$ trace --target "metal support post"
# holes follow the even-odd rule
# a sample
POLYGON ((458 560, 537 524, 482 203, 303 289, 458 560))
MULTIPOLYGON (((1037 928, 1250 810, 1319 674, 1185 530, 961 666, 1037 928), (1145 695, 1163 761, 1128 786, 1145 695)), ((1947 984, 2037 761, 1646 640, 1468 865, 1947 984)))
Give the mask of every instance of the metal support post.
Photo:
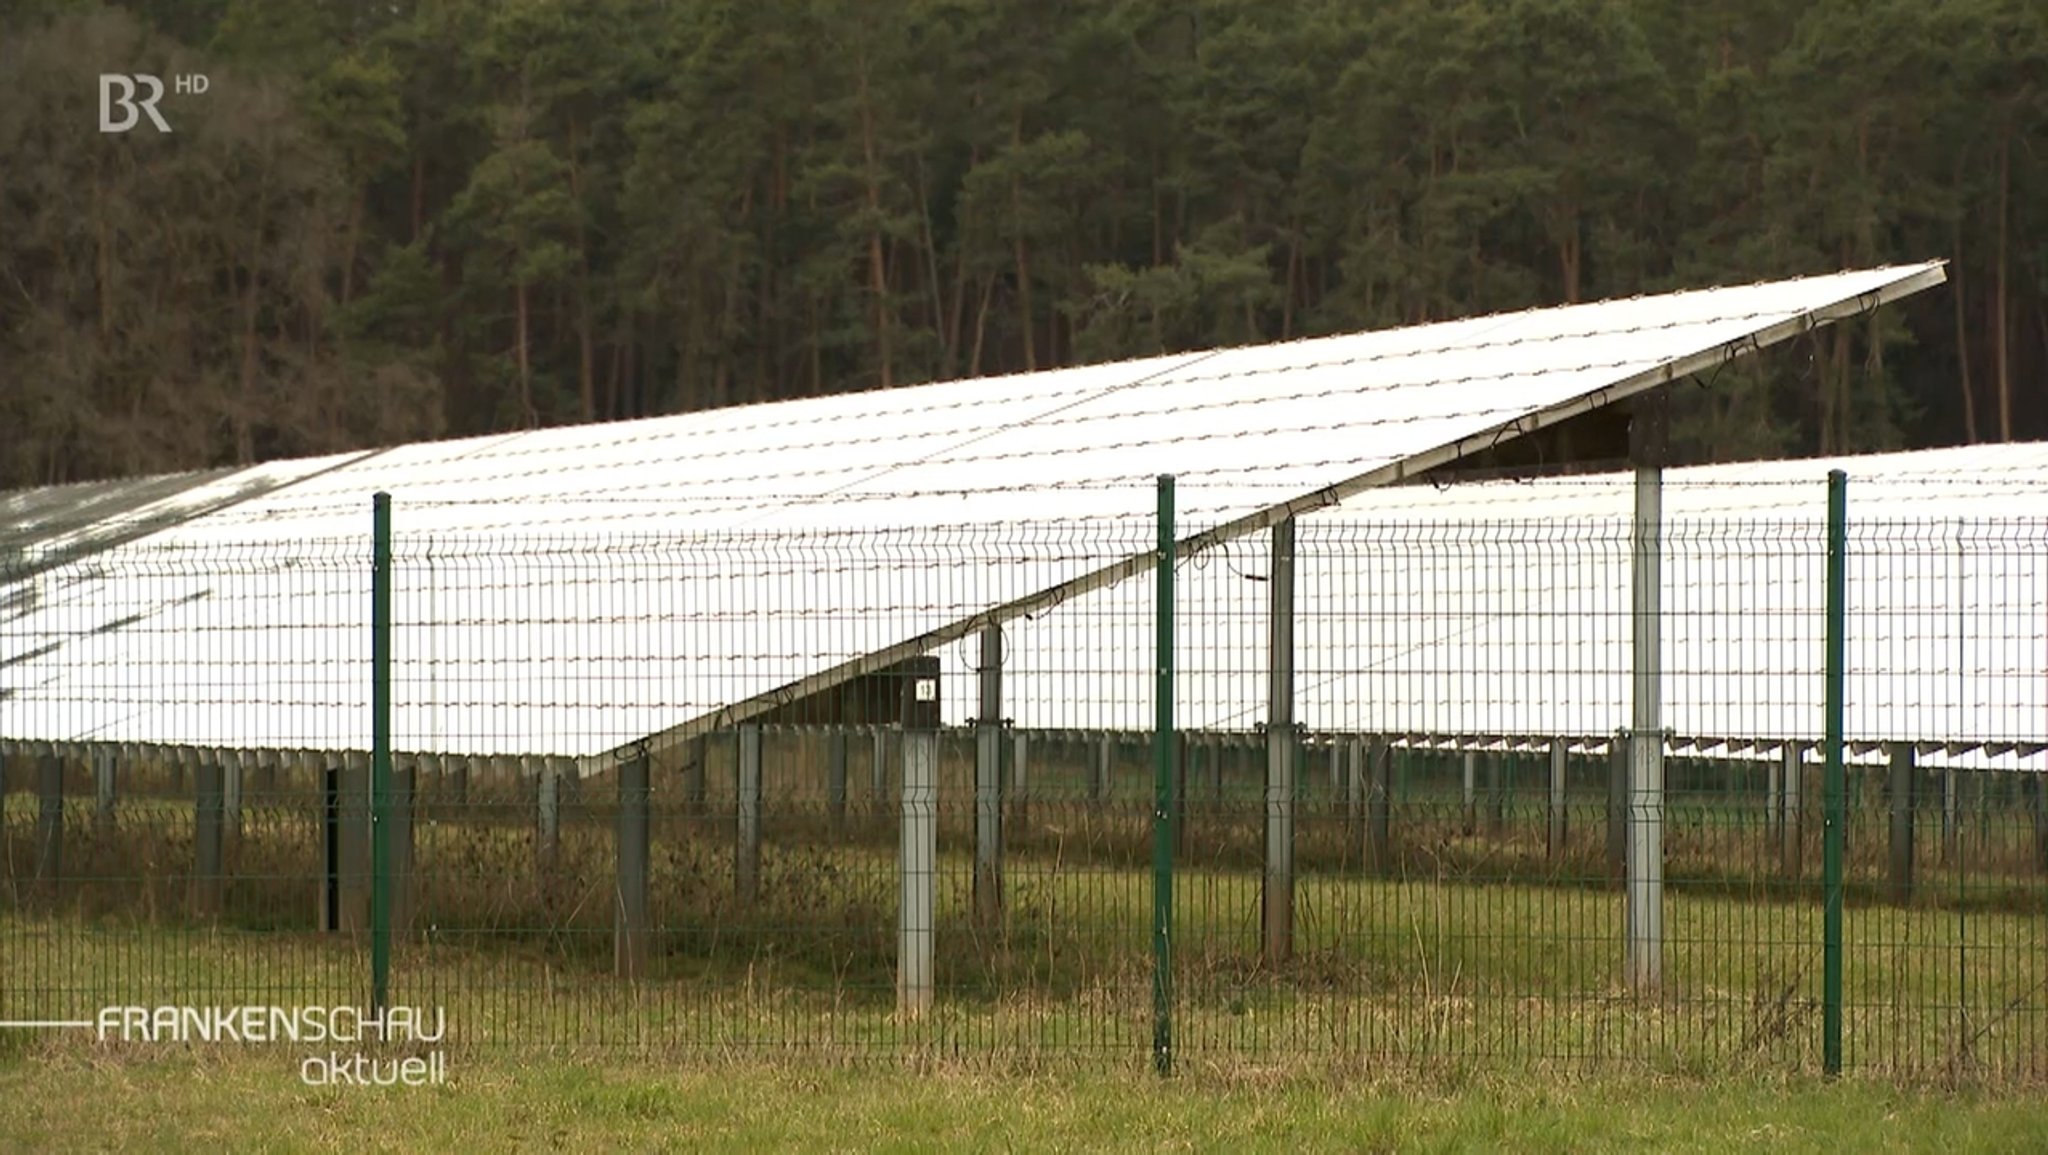
POLYGON ((1825 647, 1825 740, 1823 862, 1824 919, 1823 936, 1823 1071, 1828 1076, 1839 1075, 1842 1063, 1843 995, 1843 866, 1846 807, 1845 772, 1843 754, 1846 629, 1846 473, 1835 469, 1828 476, 1828 524, 1825 647))
POLYGON ((195 912, 202 918, 216 918, 222 911, 224 863, 223 844, 224 817, 222 767, 216 750, 192 750, 190 759, 195 765, 195 912))
POLYGON ((1915 829, 1915 767, 1913 746, 1908 742, 1894 742, 1890 749, 1888 801, 1890 813, 1890 885, 1892 901, 1902 905, 1911 902, 1914 887, 1915 829))
POLYGON ((1173 991, 1172 936, 1173 914, 1173 860, 1177 820, 1175 768, 1177 748, 1174 703, 1174 632, 1176 547, 1173 478, 1161 477, 1158 482, 1158 509, 1155 606, 1154 833, 1154 895, 1153 924, 1154 969, 1154 1066, 1159 1075, 1171 1075, 1173 1063, 1173 991))
POLYGON ((1802 789, 1805 771, 1803 746, 1795 741, 1787 741, 1781 749, 1782 803, 1779 832, 1781 840, 1781 868, 1786 877, 1795 880, 1801 877, 1803 869, 1803 820, 1802 789))
POLYGON ((1567 827, 1567 799, 1566 776, 1568 757, 1567 745, 1563 738, 1553 738, 1549 745, 1549 797, 1547 831, 1547 855, 1554 863, 1562 859, 1566 849, 1567 827))
POLYGON ((833 725, 826 735, 827 752, 827 796, 828 826, 835 839, 844 834, 846 820, 848 743, 845 729, 833 725))
POLYGON ((935 674, 906 677, 909 691, 903 702, 901 843, 899 869, 898 1007, 901 1013, 915 1018, 930 1010, 935 994, 935 877, 937 832, 938 680, 935 674))
POLYGON ((735 766, 736 803, 735 850, 735 890, 740 899, 750 901, 758 895, 761 862, 762 788, 762 731, 759 723, 747 722, 738 727, 735 766))
POLYGON ((1664 738, 1661 717, 1661 467, 1642 466, 1636 470, 1636 512, 1632 554, 1633 656, 1627 909, 1627 973, 1631 986, 1642 991, 1659 987, 1662 975, 1663 905, 1664 738))
POLYGON ((1263 919, 1264 956, 1269 966, 1281 966, 1290 960, 1293 946, 1295 818, 1298 737, 1294 719, 1294 624, 1295 522, 1291 518, 1273 526, 1271 542, 1271 579, 1269 584, 1268 690, 1269 696, 1266 730, 1265 810, 1266 814, 1263 919))
POLYGON ((633 981, 646 976, 649 928, 648 905, 650 849, 650 758, 644 750, 618 765, 617 885, 615 908, 615 975, 633 981))
POLYGON ((1001 927, 1003 903, 1002 852, 1002 726, 1001 722, 1002 634, 999 627, 989 625, 980 635, 979 704, 976 733, 975 796, 975 867, 973 896, 976 928, 991 933, 1001 927))

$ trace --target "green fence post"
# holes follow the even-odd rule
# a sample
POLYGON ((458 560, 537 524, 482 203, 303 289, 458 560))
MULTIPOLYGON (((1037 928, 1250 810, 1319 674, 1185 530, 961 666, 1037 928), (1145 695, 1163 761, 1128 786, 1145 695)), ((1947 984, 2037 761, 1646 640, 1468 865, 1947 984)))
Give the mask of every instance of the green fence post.
POLYGON ((1155 777, 1154 846, 1154 1062, 1159 1075, 1170 1075, 1172 1067, 1172 981, 1171 940, 1175 792, 1174 769, 1174 572, 1177 552, 1174 525, 1174 478, 1162 474, 1158 479, 1158 492, 1155 626, 1156 654, 1154 762, 1155 777))
POLYGON ((1824 830, 1823 853, 1824 896, 1823 1061, 1827 1076, 1839 1075, 1842 1066, 1843 868, 1845 812, 1845 791, 1843 755, 1846 569, 1846 473, 1835 469, 1828 478, 1827 581, 1826 596, 1824 830))
POLYGON ((372 688, 371 850, 372 866, 371 925, 372 1001, 374 1011, 381 1013, 388 1004, 392 908, 390 888, 391 697, 391 644, 392 622, 391 591, 392 550, 391 501, 388 492, 373 495, 372 688))

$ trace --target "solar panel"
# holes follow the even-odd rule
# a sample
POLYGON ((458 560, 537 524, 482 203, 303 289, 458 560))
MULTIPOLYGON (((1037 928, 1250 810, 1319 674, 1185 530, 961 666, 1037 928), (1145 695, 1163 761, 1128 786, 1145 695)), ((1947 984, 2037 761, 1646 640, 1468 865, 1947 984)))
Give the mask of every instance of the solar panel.
MULTIPOLYGON (((1661 574, 1665 724, 1684 747, 1718 751, 1739 743, 1816 742, 1822 737, 1827 472, 1848 474, 1846 739, 1854 743, 1937 742, 1960 749, 1928 752, 1924 766, 2048 769, 2048 446, 2023 444, 1666 470, 1663 481, 1661 574), (1977 748, 2004 744, 2020 748, 1993 756, 1977 748)), ((1296 536, 1296 719, 1312 731, 1507 738, 1595 747, 1630 723, 1633 474, 1380 488, 1299 523, 1296 536)), ((1178 711, 1188 728, 1248 728, 1264 720, 1267 542, 1249 538, 1231 548, 1231 564, 1181 567, 1178 711)), ((1021 690, 1018 725, 1137 730, 1149 724, 1145 710, 1084 692, 1056 701, 1021 690)), ((1151 591, 1131 582, 1062 608, 1096 620, 1144 619, 1151 591)), ((1011 643, 1025 668, 1051 661, 1062 640, 1035 638, 1032 625, 1013 627, 1011 643)), ((1144 684, 1144 649, 1120 662, 1100 660, 1090 676, 1108 684, 1144 684)))
MULTIPOLYGON (((1708 366, 1753 348, 1940 282, 1942 266, 1930 263, 1039 373, 400 447, 341 463, 279 463, 292 482, 34 579, 34 606, 9 620, 0 668, 0 732, 16 737, 341 749, 368 745, 367 525, 371 492, 393 493, 400 542, 397 742, 402 749, 592 756, 657 733, 673 737, 965 637, 982 623, 1080 599, 1144 568, 1155 475, 1177 475, 1185 519, 1226 540, 1708 366), (1010 565, 958 565, 912 599, 893 578, 911 558, 939 567, 945 539, 1001 543, 1010 565), (674 543, 674 557, 603 567, 589 556, 621 541, 674 543)), ((1146 696, 1098 686, 1078 692, 1131 710, 1146 696)), ((1069 628, 1060 645, 1104 646, 1069 628)))

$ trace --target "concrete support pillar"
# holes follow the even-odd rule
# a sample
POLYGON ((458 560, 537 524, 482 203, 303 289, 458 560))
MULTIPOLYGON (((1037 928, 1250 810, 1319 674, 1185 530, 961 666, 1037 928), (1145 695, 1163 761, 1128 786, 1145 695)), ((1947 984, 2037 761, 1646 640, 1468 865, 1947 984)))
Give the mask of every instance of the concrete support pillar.
POLYGON ((1764 843, 1767 856, 1777 844, 1783 819, 1783 800, 1782 785, 1783 765, 1782 758, 1767 762, 1767 780, 1764 803, 1764 843))
POLYGON ((650 842, 650 759, 644 752, 618 766, 618 820, 616 834, 617 865, 614 912, 615 924, 615 975, 634 981, 646 976, 649 951, 649 914, 648 909, 650 842))
POLYGON ((1804 808, 1802 800, 1802 789, 1805 770, 1803 746, 1799 742, 1787 741, 1780 751, 1782 795, 1781 814, 1779 826, 1781 870, 1788 879, 1801 878, 1802 870, 1804 808))
POLYGON ((1995 773, 1988 771, 1977 771, 1963 781, 1969 787, 1967 809, 1976 833, 1975 846, 1980 853, 1987 847, 1990 834, 1990 799, 1995 773))
POLYGON ((1567 790, 1566 775, 1568 763, 1568 748, 1563 738, 1553 738, 1549 745, 1549 793, 1547 831, 1547 855, 1554 862, 1561 860, 1565 854, 1567 843, 1567 790))
POLYGON ((846 731, 835 725, 826 735, 827 787, 827 812, 829 830, 836 839, 844 834, 846 821, 848 744, 846 731))
POLYGON ((414 866, 416 859, 416 810, 420 779, 418 758, 412 755, 393 754, 390 781, 391 795, 386 810, 390 825, 388 870, 390 879, 391 923, 394 938, 402 940, 411 934, 415 907, 414 866))
POLYGON ((890 784, 891 780, 889 750, 890 729, 878 726, 872 735, 871 770, 871 796, 877 814, 886 813, 890 806, 890 784))
POLYGON ((936 676, 911 677, 912 694, 904 704, 901 830, 899 888, 898 1003, 900 1013, 914 1018, 930 1010, 935 995, 935 883, 937 824, 938 701, 936 676))
POLYGON ((1628 735, 1625 729, 1612 740, 1609 754, 1606 858, 1609 878, 1617 884, 1626 882, 1629 777, 1631 760, 1628 735))
POLYGON ((693 817, 702 817, 707 813, 708 771, 710 736, 701 734, 688 740, 683 747, 682 786, 684 812, 693 817))
POLYGON ((468 757, 455 757, 445 758, 443 788, 448 804, 454 808, 459 817, 466 817, 473 760, 468 757))
POLYGON ((332 858, 335 868, 332 890, 335 906, 327 926, 351 936, 367 932, 369 925, 371 862, 369 804, 371 757, 367 751, 352 751, 338 757, 339 764, 334 773, 334 813, 332 858))
POLYGON ((1915 847, 1915 811, 1916 779, 1914 749, 1910 742, 1894 742, 1889 749, 1889 779, 1888 798, 1890 815, 1889 878, 1892 902, 1902 904, 1911 902, 1914 887, 1915 847))
POLYGON ((62 848, 64 829, 64 768, 69 756, 65 748, 52 744, 46 744, 38 760, 37 794, 38 798, 36 876, 37 888, 47 896, 55 896, 62 876, 62 848))
POLYGON ((1641 991, 1661 985, 1663 932, 1664 737, 1661 716, 1661 467, 1649 465, 1637 468, 1632 577, 1632 719, 1629 812, 1626 969, 1630 985, 1641 991))
POLYGON ((1032 789, 1032 778, 1030 772, 1030 744, 1026 733, 1020 730, 1013 734, 1013 746, 1010 791, 1011 804, 1015 822, 1020 829, 1027 822, 1032 789))
POLYGON ((974 913, 977 929, 991 933, 1001 927, 1003 907, 1002 846, 1003 837, 1002 760, 1002 635, 998 626, 984 628, 980 640, 979 699, 975 775, 975 840, 974 913))
POLYGON ((1942 795, 1942 814, 1940 856, 1943 865, 1953 865, 1957 859, 1957 850, 1959 838, 1959 802, 1958 771, 1951 766, 1941 771, 1942 795))
POLYGON ((1461 830, 1463 835, 1470 837, 1477 832, 1477 753, 1468 749, 1462 753, 1462 793, 1461 830))
POLYGON ((238 841, 241 834, 245 772, 244 768, 245 756, 240 750, 221 749, 214 752, 221 770, 223 795, 223 829, 226 840, 231 844, 238 841))
POLYGON ((523 774, 531 779, 530 786, 535 800, 536 864, 541 877, 546 878, 554 874, 559 862, 561 802, 561 788, 556 759, 544 756, 528 756, 523 761, 523 774))
POLYGON ((316 878, 315 929, 321 933, 339 932, 340 926, 340 852, 341 838, 340 807, 340 767, 337 760, 324 759, 311 765, 316 778, 317 818, 320 853, 316 878))
POLYGON ((140 789, 145 795, 149 768, 153 755, 151 746, 139 743, 121 743, 119 750, 118 766, 115 773, 116 785, 116 808, 120 806, 122 797, 135 795, 140 789))
POLYGON ((1352 736, 1334 739, 1332 745, 1333 787, 1344 817, 1348 845, 1359 847, 1361 868, 1369 870, 1370 856, 1365 825, 1367 785, 1367 751, 1363 737, 1352 736))
POLYGON ((313 751, 298 749, 279 751, 279 769, 280 781, 285 789, 297 789, 303 783, 317 800, 323 797, 324 776, 322 756, 313 751))
POLYGON ((1375 734, 1365 745, 1363 751, 1366 798, 1365 857, 1368 870, 1383 875, 1391 872, 1394 862, 1391 834, 1391 799, 1394 751, 1386 737, 1375 734))
POLYGON ((1506 750, 1490 752, 1487 759, 1488 769, 1488 825, 1490 835, 1498 839, 1505 834, 1509 765, 1509 759, 1513 756, 1506 750))
POLYGON ((92 766, 95 791, 94 826, 102 835, 110 835, 114 830, 117 799, 117 767, 121 760, 121 747, 111 743, 95 744, 92 757, 92 766))
POLYGON ((215 918, 221 913, 223 904, 225 807, 223 766, 219 750, 190 750, 185 760, 194 766, 195 802, 195 855, 194 900, 195 914, 201 918, 215 918))
POLYGON ((1264 958, 1269 966, 1286 964, 1292 956, 1294 912, 1296 775, 1298 739, 1294 716, 1294 621, 1295 525, 1291 518, 1273 527, 1271 542, 1271 578, 1269 582, 1268 703, 1266 731, 1265 816, 1265 867, 1262 914, 1264 958))
POLYGON ((575 812, 583 808, 582 791, 582 776, 577 760, 571 757, 556 757, 555 762, 561 807, 564 814, 572 817, 575 812))
POLYGON ((1099 736, 1093 774, 1090 785, 1090 801, 1099 805, 1109 797, 1113 779, 1114 737, 1107 731, 1099 736))
POLYGON ((394 754, 394 768, 402 764, 411 768, 412 811, 415 821, 430 821, 428 802, 440 799, 447 776, 447 766, 454 757, 437 753, 419 753, 402 755, 394 754))
POLYGON ((735 886, 737 895, 743 900, 751 901, 758 894, 761 856, 762 806, 762 733, 759 723, 742 723, 738 729, 735 770, 736 798, 735 886))

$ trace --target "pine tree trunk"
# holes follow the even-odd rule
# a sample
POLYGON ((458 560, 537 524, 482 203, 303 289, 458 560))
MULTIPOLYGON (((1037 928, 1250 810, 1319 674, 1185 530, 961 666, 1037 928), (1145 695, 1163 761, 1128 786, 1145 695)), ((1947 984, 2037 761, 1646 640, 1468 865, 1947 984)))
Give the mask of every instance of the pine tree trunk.
POLYGON ((1289 238, 1287 266, 1284 282, 1280 341, 1292 340, 1298 280, 1301 268, 1300 234, 1298 229, 1291 229, 1289 238))
POLYGON ((1953 292, 1957 362, 1967 444, 1976 444, 1979 439, 1978 421, 1970 364, 1963 254, 1961 244, 1961 226, 1958 220, 1955 231, 1953 292))
POLYGON ((239 380, 239 393, 232 420, 237 464, 254 464, 253 425, 259 406, 257 398, 259 301, 268 205, 267 189, 269 172, 266 168, 260 171, 257 190, 257 210, 248 257, 248 276, 243 319, 242 352, 239 380))
MULTIPOLYGON (((923 154, 919 151, 914 155, 915 175, 917 183, 924 271, 927 282, 926 313, 931 329, 940 336, 942 367, 951 364, 953 352, 945 319, 946 308, 940 278, 938 258, 936 251, 923 154)), ((947 375, 942 368, 941 377, 947 375)))
POLYGON ((580 360, 580 385, 581 421, 588 422, 594 420, 597 413, 597 401, 595 375, 595 350, 592 329, 592 310, 587 287, 578 286, 578 319, 577 324, 580 360))
POLYGON ((113 312, 111 270, 111 247, 105 209, 105 193, 96 170, 93 193, 95 236, 95 252, 96 296, 98 308, 98 330, 103 341, 111 337, 113 312))
MULTIPOLYGON (((777 253, 777 227, 788 205, 787 130, 778 127, 774 147, 773 176, 762 226, 763 239, 760 251, 770 256, 762 262, 757 305, 756 343, 758 372, 763 381, 773 377, 778 390, 784 386, 782 352, 787 346, 783 311, 779 304, 782 282, 778 275, 779 265, 773 255, 777 253)), ((789 368, 788 387, 793 391, 804 384, 804 373, 800 364, 789 368)), ((815 386, 809 386, 811 396, 817 393, 815 386)))
MULTIPOLYGON (((756 381, 752 395, 742 399, 734 396, 735 384, 732 380, 733 361, 731 343, 737 331, 744 285, 744 260, 739 246, 735 244, 723 293, 722 316, 714 344, 716 363, 712 404, 720 408, 739 400, 758 402, 767 400, 767 381, 756 381)), ((742 196, 739 227, 743 231, 751 226, 754 187, 750 183, 742 196)))
POLYGON ((352 299, 353 280, 359 247, 368 189, 367 182, 358 186, 351 205, 342 261, 342 276, 339 303, 346 308, 352 299))
POLYGON ((1017 271, 1020 324, 1025 372, 1032 372, 1038 368, 1034 340, 1034 325, 1028 254, 1024 239, 1020 235, 1014 242, 1015 266, 1017 271))
POLYGON ((261 278, 253 262, 248 275, 248 286, 243 309, 242 351, 239 375, 239 397, 230 421, 235 441, 236 464, 241 465, 253 464, 254 456, 251 420, 255 399, 258 339, 257 334, 257 297, 261 278))
POLYGON ((814 396, 822 394, 824 390, 823 381, 820 313, 817 293, 813 292, 808 294, 809 339, 807 343, 809 355, 810 392, 814 396))
POLYGON ((971 378, 980 376, 982 360, 985 344, 986 325, 992 298, 995 274, 989 273, 984 276, 980 299, 976 314, 972 347, 967 374, 971 378))
MULTIPOLYGON (((1027 247, 1024 237, 1021 207, 1021 189, 1019 179, 1013 175, 1011 183, 1013 224, 1015 230, 1013 247, 1015 268, 1017 273, 1020 325, 1025 371, 1036 371, 1037 365, 1033 331, 1034 327, 1031 288, 1027 247)), ((1022 137, 1023 111, 1020 106, 1013 122, 1013 147, 1021 147, 1022 137)))
MULTIPOLYGON (((969 247, 962 228, 956 240, 956 257, 953 295, 945 340, 946 356, 941 376, 951 378, 958 366, 967 295, 969 247)), ((979 162, 979 147, 971 148, 967 171, 971 172, 979 162)))
POLYGON ((703 407, 696 402, 696 351, 702 342, 702 309, 691 309, 682 329, 685 338, 676 343, 676 407, 673 411, 683 415, 703 407))
POLYGON ((623 341, 615 339, 610 349, 608 365, 599 412, 601 419, 609 420, 616 416, 616 409, 623 363, 623 341))
POLYGON ((416 151, 412 168, 410 192, 410 243, 416 243, 420 240, 425 224, 424 204, 425 152, 422 148, 416 151))
POLYGON ((2010 309, 2008 277, 2010 173, 2010 132, 2001 141, 1999 180, 1998 233, 1993 335, 1998 407, 1999 438, 2002 443, 2012 441, 2012 412, 2010 346, 2010 309))
POLYGON ((1153 160, 1152 226, 1152 268, 1158 268, 1166 264, 1165 243, 1165 216, 1160 177, 1160 166, 1156 153, 1153 160))
POLYGON ((887 298, 887 277, 881 228, 880 186, 868 62, 863 51, 857 63, 858 89, 867 206, 870 220, 868 232, 869 282, 873 300, 875 335, 880 387, 886 389, 893 387, 890 323, 887 298))
POLYGON ((583 183, 578 144, 580 135, 577 122, 571 118, 567 129, 568 173, 572 198, 578 210, 574 215, 574 237, 577 248, 578 277, 575 289, 577 308, 576 330, 579 347, 579 391, 581 420, 586 423, 595 419, 597 407, 594 357, 593 312, 590 296, 590 263, 583 211, 583 183))
POLYGON ((1582 245, 1578 229, 1574 223, 1569 228, 1564 240, 1559 246, 1560 270, 1563 283, 1564 305, 1579 304, 1581 291, 1582 245))
POLYGON ((516 359, 520 393, 521 415, 527 429, 535 428, 538 424, 538 415, 533 402, 529 353, 529 299, 527 285, 522 281, 515 285, 516 338, 516 359))

